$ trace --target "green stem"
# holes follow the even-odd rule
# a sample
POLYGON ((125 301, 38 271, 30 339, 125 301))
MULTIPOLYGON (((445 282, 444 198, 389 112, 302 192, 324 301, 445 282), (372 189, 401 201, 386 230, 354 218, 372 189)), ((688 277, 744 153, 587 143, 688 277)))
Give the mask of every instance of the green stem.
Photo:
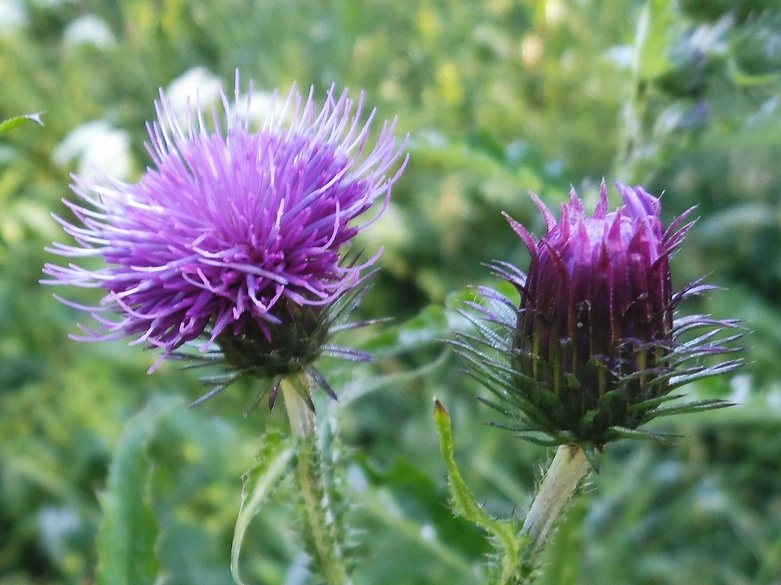
POLYGON ((280 383, 285 405, 293 434, 297 439, 304 439, 315 435, 315 426, 314 413, 312 409, 311 404, 307 399, 308 388, 303 376, 292 379, 284 378, 280 383))
POLYGON ((582 448, 577 445, 560 445, 552 462, 537 493, 523 526, 522 533, 528 535, 530 539, 529 550, 533 553, 541 551, 547 542, 555 525, 573 496, 579 483, 589 470, 590 465, 582 448))
POLYGON ((343 561, 341 547, 337 537, 336 517, 332 510, 332 499, 327 490, 322 459, 317 440, 314 415, 308 395, 309 385, 304 376, 290 380, 286 379, 282 381, 281 388, 293 433, 297 439, 296 475, 300 490, 307 533, 304 538, 307 553, 312 557, 314 569, 320 573, 328 585, 349 585, 351 581, 343 561))

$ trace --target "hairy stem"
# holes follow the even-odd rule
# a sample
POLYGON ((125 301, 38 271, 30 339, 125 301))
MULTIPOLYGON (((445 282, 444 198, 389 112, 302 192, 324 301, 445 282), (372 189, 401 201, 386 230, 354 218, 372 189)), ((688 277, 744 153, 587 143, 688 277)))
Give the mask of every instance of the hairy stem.
POLYGON ((307 399, 308 395, 308 386, 303 376, 298 378, 292 379, 285 378, 281 381, 280 385, 283 395, 286 409, 290 423, 292 432, 297 439, 304 439, 315 435, 315 426, 314 413, 307 399))
POLYGON ((295 469, 300 491, 306 530, 304 541, 307 552, 312 558, 314 570, 320 574, 328 585, 349 585, 351 581, 343 561, 341 547, 337 537, 336 518, 331 508, 332 498, 328 492, 322 458, 318 444, 315 423, 314 414, 307 399, 309 389, 305 378, 298 378, 291 381, 283 379, 281 387, 292 430, 297 439, 297 455, 295 469))
POLYGON ((534 553, 542 550, 550 537, 552 531, 573 495, 580 481, 588 472, 590 465, 582 448, 577 445, 560 445, 536 495, 525 521, 522 532, 530 537, 530 550, 534 553))

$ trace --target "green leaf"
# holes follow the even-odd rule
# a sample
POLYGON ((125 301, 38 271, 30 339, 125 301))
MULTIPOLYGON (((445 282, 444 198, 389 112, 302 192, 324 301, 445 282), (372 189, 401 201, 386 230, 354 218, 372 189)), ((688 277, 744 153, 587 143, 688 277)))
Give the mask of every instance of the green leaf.
POLYGON ((151 464, 146 450, 149 439, 162 418, 181 401, 169 398, 154 398, 138 413, 128 421, 118 442, 109 470, 106 488, 98 497, 103 511, 103 520, 97 539, 99 562, 97 573, 97 582, 102 585, 148 585, 155 582, 159 567, 159 563, 155 550, 158 533, 158 527, 150 501, 148 487, 151 464))
POLYGON ((444 308, 437 305, 429 305, 418 314, 406 321, 394 327, 387 328, 377 336, 360 345, 360 349, 370 352, 377 360, 395 356, 401 353, 418 351, 436 344, 441 339, 449 335, 448 322, 444 308))
POLYGON ((287 476, 293 467, 296 450, 293 441, 287 440, 280 434, 275 432, 265 434, 263 446, 257 456, 255 466, 246 472, 243 478, 242 503, 236 523, 231 551, 231 573, 235 582, 239 585, 243 584, 240 575, 239 565, 241 546, 248 527, 253 517, 261 511, 277 487, 287 476))
POLYGON ((0 123, 0 134, 2 134, 31 121, 43 125, 41 118, 41 113, 33 113, 7 119, 0 123))
POLYGON ((523 536, 518 536, 519 530, 515 523, 493 518, 484 511, 463 479, 455 461, 452 434, 452 427, 449 414, 442 404, 437 400, 435 404, 434 416, 440 440, 440 448, 448 469, 449 485, 454 512, 468 519, 494 536, 502 550, 497 585, 519 583, 522 567, 521 553, 528 539, 523 536))
POLYGON ((668 49, 675 19, 673 8, 670 0, 648 0, 642 10, 638 19, 635 50, 635 68, 638 79, 645 80, 653 79, 666 72, 669 68, 668 49))

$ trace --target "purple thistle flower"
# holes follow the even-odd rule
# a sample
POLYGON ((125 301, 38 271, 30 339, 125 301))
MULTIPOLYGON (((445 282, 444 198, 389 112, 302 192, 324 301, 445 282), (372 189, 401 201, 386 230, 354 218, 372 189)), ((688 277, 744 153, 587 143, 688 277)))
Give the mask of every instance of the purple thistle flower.
MULTIPOLYGON (((336 324, 359 301, 367 275, 380 254, 359 262, 358 254, 346 254, 353 236, 379 217, 407 160, 391 175, 405 148, 394 137, 395 120, 384 123, 376 141, 370 145, 369 132, 375 111, 362 123, 363 94, 356 105, 344 90, 339 96, 332 85, 321 111, 316 108, 311 89, 306 102, 294 87, 281 108, 274 97, 269 116, 258 130, 250 128, 250 97, 240 101, 238 73, 233 105, 222 91, 222 115, 213 109, 209 125, 200 106, 181 124, 162 90, 156 106, 158 120, 147 125, 150 138, 147 148, 154 162, 137 183, 129 184, 110 178, 94 183, 74 177, 73 189, 83 203, 64 201, 78 222, 56 218, 77 245, 56 243, 47 250, 69 259, 101 257, 107 265, 97 269, 74 263, 45 265, 46 283, 104 289, 106 293, 98 307, 83 307, 69 301, 65 303, 90 312, 98 324, 95 329, 79 325, 84 334, 72 338, 86 342, 130 338, 163 350, 151 373, 165 358, 191 357, 204 362, 226 362, 229 367, 210 396, 241 375, 254 374, 277 381, 282 376, 310 368, 312 361, 323 353, 351 359, 367 359, 363 352, 325 345, 336 324), (379 201, 383 203, 375 218, 362 226, 354 221, 379 201), (196 340, 202 354, 183 354, 176 350, 196 340)), ((311 373, 332 394, 319 373, 311 373)))
POLYGON ((589 217, 573 189, 558 222, 536 195, 531 195, 544 217, 548 232, 538 240, 514 219, 504 215, 532 255, 528 274, 503 261, 492 266, 496 274, 513 285, 520 292, 520 306, 492 288, 479 288, 486 303, 466 303, 477 315, 462 311, 477 327, 479 335, 463 334, 453 343, 472 365, 471 373, 486 384, 500 402, 483 401, 521 423, 509 427, 528 439, 549 444, 577 443, 599 449, 619 437, 662 438, 661 434, 637 430, 641 425, 659 416, 728 406, 726 402, 714 399, 671 405, 665 403, 681 397, 670 392, 688 382, 735 369, 742 363, 736 359, 709 366, 695 361, 699 358, 736 351, 724 345, 741 336, 719 337, 721 330, 738 326, 735 320, 714 320, 704 315, 675 318, 675 309, 683 299, 713 288, 696 281, 674 295, 669 262, 693 222, 685 223, 690 209, 664 230, 660 218, 660 200, 639 187, 632 188, 616 183, 625 205, 610 213, 605 182, 593 217, 589 217), (485 347, 498 349, 505 356, 500 360, 484 352, 485 347), (536 438, 539 433, 548 436, 544 441, 536 438))

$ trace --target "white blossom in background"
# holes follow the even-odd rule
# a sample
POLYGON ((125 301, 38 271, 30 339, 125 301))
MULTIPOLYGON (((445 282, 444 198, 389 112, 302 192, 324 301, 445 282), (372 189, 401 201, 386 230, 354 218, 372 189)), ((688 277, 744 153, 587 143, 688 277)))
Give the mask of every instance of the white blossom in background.
POLYGON ((21 0, 0 0, 0 35, 11 34, 27 25, 28 21, 28 16, 26 8, 24 4, 21 0))
POLYGON ((69 24, 65 29, 63 35, 63 45, 66 50, 71 50, 80 45, 91 45, 99 49, 108 49, 114 46, 116 42, 115 36, 106 22, 102 19, 92 14, 88 14, 78 18, 69 24))
POLYGON ((71 131, 55 149, 52 156, 53 162, 57 165, 63 167, 77 161, 77 174, 82 177, 89 177, 94 180, 104 176, 110 176, 122 180, 129 179, 133 170, 133 160, 130 150, 130 137, 126 131, 117 129, 104 120, 98 120, 85 123, 71 131))
POLYGON ((178 122, 187 125, 187 112, 194 113, 198 111, 210 111, 212 106, 218 105, 221 100, 222 83, 219 78, 205 67, 195 67, 187 71, 172 81, 165 91, 166 99, 178 122))

